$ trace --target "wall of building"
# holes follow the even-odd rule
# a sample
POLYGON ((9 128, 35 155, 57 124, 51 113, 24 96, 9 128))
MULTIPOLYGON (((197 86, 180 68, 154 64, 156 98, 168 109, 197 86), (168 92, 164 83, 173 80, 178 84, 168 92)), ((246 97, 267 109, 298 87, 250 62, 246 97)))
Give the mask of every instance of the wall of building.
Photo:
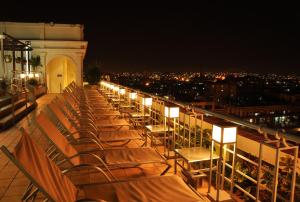
POLYGON ((45 23, 30 23, 10 22, 0 22, 0 33, 4 32, 12 36, 17 39, 40 40, 49 40, 72 41, 82 41, 84 38, 83 30, 84 26, 80 24, 67 24, 45 23))
MULTIPOLYGON (((83 60, 85 56, 88 43, 84 40, 83 25, 77 24, 66 24, 44 23, 27 23, 5 22, 0 22, 0 33, 4 32, 9 35, 24 42, 29 40, 33 49, 31 54, 34 56, 40 56, 42 66, 36 70, 42 73, 48 88, 48 92, 58 93, 57 88, 52 89, 50 83, 60 82, 61 78, 61 74, 55 75, 53 72, 63 72, 64 80, 68 82, 63 82, 62 89, 70 82, 70 79, 65 79, 66 78, 70 78, 68 71, 69 69, 76 73, 74 77, 75 81, 78 85, 82 85, 83 60), (51 68, 55 69, 50 75, 49 72, 51 68), (65 64, 58 64, 59 61, 65 64), (65 68, 63 69, 57 70, 57 68, 65 68), (55 68, 53 64, 57 64, 55 68), (60 58, 60 60, 56 59, 60 58)), ((6 63, 6 69, 12 71, 12 63, 6 63)), ((12 51, 7 51, 4 53, 12 55, 12 51)), ((20 57, 20 53, 16 52, 16 57, 20 57)), ((21 70, 20 69, 17 65, 17 70, 21 70)))

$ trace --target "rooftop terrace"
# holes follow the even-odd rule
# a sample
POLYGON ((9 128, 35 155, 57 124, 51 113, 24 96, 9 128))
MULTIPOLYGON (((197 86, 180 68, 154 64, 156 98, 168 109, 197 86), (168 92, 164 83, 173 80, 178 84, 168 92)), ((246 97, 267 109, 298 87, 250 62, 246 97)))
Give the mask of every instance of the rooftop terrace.
MULTIPOLYGON (((228 117, 202 109, 192 108, 181 103, 175 103, 159 97, 107 82, 101 82, 100 87, 87 87, 84 92, 83 99, 79 94, 83 92, 71 84, 62 94, 48 94, 38 99, 38 107, 14 127, 0 133, 0 144, 6 146, 11 152, 19 141, 21 134, 18 128, 23 127, 28 132, 35 142, 45 150, 49 149, 49 143, 51 139, 47 138, 45 129, 37 125, 41 110, 51 120, 64 135, 71 134, 73 129, 80 129, 80 134, 94 130, 80 118, 90 116, 85 114, 87 109, 85 105, 89 104, 93 111, 93 121, 97 122, 97 129, 101 144, 106 149, 112 146, 124 146, 128 148, 154 148, 161 154, 162 162, 149 163, 129 168, 113 169, 112 174, 119 180, 140 179, 162 175, 170 176, 177 175, 182 178, 185 182, 198 191, 201 201, 209 201, 216 191, 216 171, 219 165, 220 179, 220 184, 225 192, 219 193, 229 195, 236 201, 296 201, 300 199, 299 184, 299 166, 295 162, 298 158, 298 147, 300 140, 296 137, 279 133, 270 129, 250 124, 234 118, 228 117), (212 146, 211 136, 213 125, 223 125, 225 124, 237 127, 236 144, 229 144, 222 149, 223 153, 219 159, 220 146, 216 143, 212 146), (172 118, 171 111, 165 111, 165 107, 179 107, 179 115, 172 118), (59 109, 71 124, 67 126, 63 119, 58 118, 59 109), (123 140, 113 141, 109 138, 121 132, 123 140), (164 161, 172 167, 167 170, 164 161), (123 138, 129 134, 130 142, 123 138), (208 192, 210 186, 210 194, 208 192)), ((28 185, 29 181, 19 170, 4 154, 0 151, 0 195, 1 201, 20 201, 28 185)), ((100 182, 104 181, 103 176, 90 171, 77 171, 68 175, 74 184, 84 184, 100 182)), ((100 190, 103 198, 107 199, 111 190, 105 186, 100 190)), ((45 196, 39 191, 35 200, 42 201, 45 196)), ((100 193, 90 192, 85 192, 90 197, 95 197, 100 193)), ((76 149, 81 151, 87 145, 76 145, 76 149)), ((149 153, 145 153, 141 160, 148 158, 149 153)), ((62 157, 57 158, 52 156, 58 162, 62 157)), ((89 149, 94 148, 89 144, 89 149)), ((66 164, 61 167, 66 169, 66 164)), ((50 154, 55 155, 57 151, 50 154)), ((121 159, 120 154, 117 159, 121 159)), ((104 159, 108 161, 108 156, 104 159)))

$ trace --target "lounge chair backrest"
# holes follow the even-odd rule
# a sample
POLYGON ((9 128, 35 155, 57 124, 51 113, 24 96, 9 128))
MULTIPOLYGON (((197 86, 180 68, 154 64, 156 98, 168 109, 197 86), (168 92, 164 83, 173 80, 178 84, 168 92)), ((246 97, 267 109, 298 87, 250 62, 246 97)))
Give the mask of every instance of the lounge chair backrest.
POLYGON ((60 98, 56 97, 53 101, 55 104, 60 106, 60 110, 64 113, 65 117, 66 115, 69 121, 70 119, 70 123, 71 121, 73 125, 78 131, 80 127, 75 124, 75 122, 78 122, 78 117, 74 116, 74 113, 69 109, 68 108, 64 102, 63 101, 62 102, 60 98))
POLYGON ((71 133, 75 136, 72 137, 78 138, 80 137, 78 132, 77 130, 68 119, 58 107, 56 103, 51 102, 48 106, 49 108, 59 121, 64 127, 65 128, 71 133))
POLYGON ((61 98, 57 97, 51 101, 57 105, 59 105, 61 110, 64 114, 68 116, 68 118, 72 118, 73 117, 73 113, 71 112, 70 111, 67 107, 64 102, 61 101, 61 98))
POLYGON ((25 175, 33 180, 34 185, 41 189, 55 201, 76 201, 78 190, 70 180, 69 178, 62 174, 60 169, 48 158, 46 154, 30 137, 25 131, 22 131, 22 136, 20 140, 16 146, 13 152, 13 156, 17 161, 16 165, 23 171, 25 175))
MULTIPOLYGON (((60 151, 63 154, 67 157, 71 157, 78 154, 78 153, 75 149, 67 140, 64 136, 56 127, 47 117, 44 113, 45 112, 40 112, 40 113, 36 118, 36 119, 38 126, 42 131, 49 139, 60 151)), ((70 163, 74 165, 78 165, 80 164, 80 160, 79 156, 70 159, 70 163)))

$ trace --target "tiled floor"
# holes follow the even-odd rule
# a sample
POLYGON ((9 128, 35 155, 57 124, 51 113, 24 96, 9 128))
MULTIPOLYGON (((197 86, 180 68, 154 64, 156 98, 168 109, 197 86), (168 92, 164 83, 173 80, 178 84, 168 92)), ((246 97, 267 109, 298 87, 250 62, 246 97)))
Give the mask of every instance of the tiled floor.
MULTIPOLYGON (((8 202, 20 201, 23 194, 29 182, 25 176, 12 164, 2 152, 0 152, 0 202, 8 202)), ((19 139, 20 135, 17 128, 23 127, 29 132, 30 132, 35 141, 39 143, 43 148, 46 148, 46 142, 43 136, 38 129, 35 129, 34 118, 44 107, 48 103, 54 98, 55 94, 47 94, 37 100, 38 104, 38 107, 26 117, 18 123, 13 127, 8 130, 4 131, 0 133, 0 145, 4 145, 10 150, 14 148, 19 139)), ((114 170, 113 173, 118 179, 125 179, 129 177, 141 177, 146 176, 159 175, 166 167, 159 164, 160 165, 147 165, 143 166, 143 169, 136 168, 128 169, 122 169, 114 170)), ((80 173, 78 173, 71 176, 71 179, 75 182, 82 182, 83 179, 89 182, 95 182, 100 180, 96 174, 90 174, 88 178, 80 173)), ((198 189, 201 193, 206 194, 207 190, 206 181, 202 187, 198 189)), ((139 147, 141 144, 141 142, 131 142, 128 147, 139 147)), ((173 166, 166 175, 173 174, 174 170, 173 166)), ((170 160, 170 164, 174 164, 174 160, 170 160)))

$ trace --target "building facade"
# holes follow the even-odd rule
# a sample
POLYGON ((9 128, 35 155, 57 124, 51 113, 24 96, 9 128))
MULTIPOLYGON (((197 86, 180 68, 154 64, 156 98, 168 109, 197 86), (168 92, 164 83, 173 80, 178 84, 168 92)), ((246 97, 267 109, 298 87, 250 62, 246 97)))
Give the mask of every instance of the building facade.
MULTIPOLYGON (((33 50, 30 57, 40 57, 41 65, 33 71, 40 73, 41 77, 47 86, 48 92, 51 93, 58 93, 71 82, 75 81, 78 85, 82 85, 83 67, 83 61, 85 56, 88 43, 84 40, 83 25, 77 24, 66 24, 44 23, 30 23, 8 22, 0 22, 0 33, 5 33, 25 43, 30 43, 33 50)), ((15 65, 14 75, 18 75, 18 73, 27 73, 33 70, 28 65, 25 69, 20 65, 15 65)), ((12 63, 5 62, 6 77, 11 78, 13 74, 13 70, 12 63)), ((4 51, 4 57, 10 57, 13 53, 15 58, 25 57, 24 55, 18 52, 12 53, 12 51, 4 51)), ((2 68, 0 74, 3 74, 2 68)))

